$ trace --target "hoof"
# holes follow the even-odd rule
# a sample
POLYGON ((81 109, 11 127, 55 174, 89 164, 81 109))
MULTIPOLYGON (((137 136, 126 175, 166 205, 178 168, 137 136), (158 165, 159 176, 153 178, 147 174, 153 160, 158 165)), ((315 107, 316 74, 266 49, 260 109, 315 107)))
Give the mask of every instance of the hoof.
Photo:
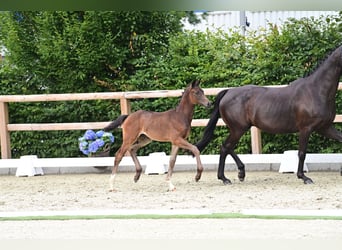
POLYGON ((314 182, 312 181, 313 180, 303 174, 301 175, 297 175, 298 178, 303 180, 304 184, 314 184, 314 182))
POLYGON ((314 184, 314 182, 309 178, 308 178, 304 180, 304 184, 314 184))
POLYGON ((197 176, 196 174, 195 181, 198 182, 201 178, 201 176, 197 176))
POLYGON ((239 180, 242 182, 244 181, 245 177, 245 172, 240 172, 238 175, 239 180))
POLYGON ((224 181, 223 179, 223 184, 226 185, 231 185, 232 183, 229 179, 225 179, 224 181))
POLYGON ((134 181, 135 183, 138 182, 139 178, 140 180, 141 175, 141 171, 137 171, 135 175, 134 176, 134 181))
POLYGON ((220 181, 221 179, 224 185, 228 185, 232 184, 231 181, 224 176, 220 177, 220 176, 217 177, 220 181))
POLYGON ((176 188, 174 186, 172 189, 168 189, 168 192, 172 192, 176 191, 176 188))

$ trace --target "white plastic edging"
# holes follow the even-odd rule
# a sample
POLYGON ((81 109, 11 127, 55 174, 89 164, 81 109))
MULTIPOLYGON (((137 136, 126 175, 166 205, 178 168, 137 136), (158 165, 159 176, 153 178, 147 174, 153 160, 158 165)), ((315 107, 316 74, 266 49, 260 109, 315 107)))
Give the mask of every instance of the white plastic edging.
MULTIPOLYGON (((35 160, 35 167, 48 168, 78 168, 101 167, 112 167, 114 163, 114 157, 80 157, 76 158, 39 158, 35 160)), ((242 154, 238 156, 246 166, 246 170, 278 170, 283 156, 283 154, 242 154)), ((342 154, 337 153, 335 154, 308 154, 305 161, 310 171, 312 170, 339 170, 342 166, 342 154)), ((175 170, 192 170, 196 169, 196 159, 189 155, 178 155, 175 166, 175 170)), ((201 155, 201 160, 205 170, 217 170, 219 155, 201 155)), ((0 169, 13 169, 17 168, 23 163, 22 159, 0 159, 0 169)), ((131 171, 135 169, 133 161, 130 156, 124 156, 119 167, 120 170, 127 170, 131 171)), ((139 160, 144 169, 151 159, 149 156, 138 156, 139 160)), ((232 157, 228 156, 226 160, 226 164, 235 169, 236 167, 232 157)), ((170 156, 166 156, 167 163, 170 156)))

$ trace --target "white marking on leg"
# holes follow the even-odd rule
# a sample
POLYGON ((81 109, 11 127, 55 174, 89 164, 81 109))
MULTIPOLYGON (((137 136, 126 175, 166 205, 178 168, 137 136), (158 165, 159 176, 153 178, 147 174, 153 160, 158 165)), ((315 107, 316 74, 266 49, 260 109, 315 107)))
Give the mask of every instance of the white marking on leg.
POLYGON ((175 191, 176 190, 175 186, 171 183, 171 180, 167 180, 167 181, 169 187, 168 191, 175 191))
POLYGON ((110 185, 110 191, 114 191, 114 180, 116 175, 114 174, 113 173, 110 177, 109 183, 110 185))

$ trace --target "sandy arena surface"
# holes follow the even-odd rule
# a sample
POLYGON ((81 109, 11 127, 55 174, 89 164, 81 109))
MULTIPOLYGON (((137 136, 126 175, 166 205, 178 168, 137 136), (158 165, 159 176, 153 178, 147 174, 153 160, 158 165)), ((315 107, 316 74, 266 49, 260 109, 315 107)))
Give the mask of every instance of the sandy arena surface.
MULTIPOLYGON (((285 209, 342 210, 342 176, 337 172, 311 172, 307 174, 316 184, 306 185, 293 174, 281 174, 277 172, 247 172, 246 180, 242 183, 238 181, 236 172, 227 172, 226 176, 232 180, 233 184, 226 186, 216 179, 216 172, 204 172, 199 183, 194 181, 195 172, 176 172, 173 176, 173 183, 176 187, 176 191, 168 193, 164 175, 142 175, 138 183, 133 182, 133 173, 127 173, 119 172, 115 181, 116 192, 108 192, 108 186, 109 174, 94 174, 50 175, 30 177, 0 176, 0 212, 80 210, 149 209, 174 210, 179 209, 205 209, 214 213, 225 212, 240 212, 245 209, 285 209)), ((236 239, 240 238, 253 239, 300 239, 305 238, 342 239, 342 220, 271 220, 249 219, 199 219, 125 220, 106 220, 39 221, 0 221, 0 238, 5 239, 21 238, 76 239, 90 238, 127 239, 186 239, 190 238, 199 239, 236 239)))

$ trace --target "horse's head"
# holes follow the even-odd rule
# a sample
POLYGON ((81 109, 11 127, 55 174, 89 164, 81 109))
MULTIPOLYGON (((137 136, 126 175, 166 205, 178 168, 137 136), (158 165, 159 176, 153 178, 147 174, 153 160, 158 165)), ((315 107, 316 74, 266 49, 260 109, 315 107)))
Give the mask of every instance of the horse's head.
POLYGON ((193 80, 195 81, 191 82, 188 88, 189 88, 189 95, 190 99, 193 104, 198 104, 202 105, 206 107, 210 107, 211 104, 207 97, 204 94, 204 90, 199 87, 200 83, 200 80, 193 80))

